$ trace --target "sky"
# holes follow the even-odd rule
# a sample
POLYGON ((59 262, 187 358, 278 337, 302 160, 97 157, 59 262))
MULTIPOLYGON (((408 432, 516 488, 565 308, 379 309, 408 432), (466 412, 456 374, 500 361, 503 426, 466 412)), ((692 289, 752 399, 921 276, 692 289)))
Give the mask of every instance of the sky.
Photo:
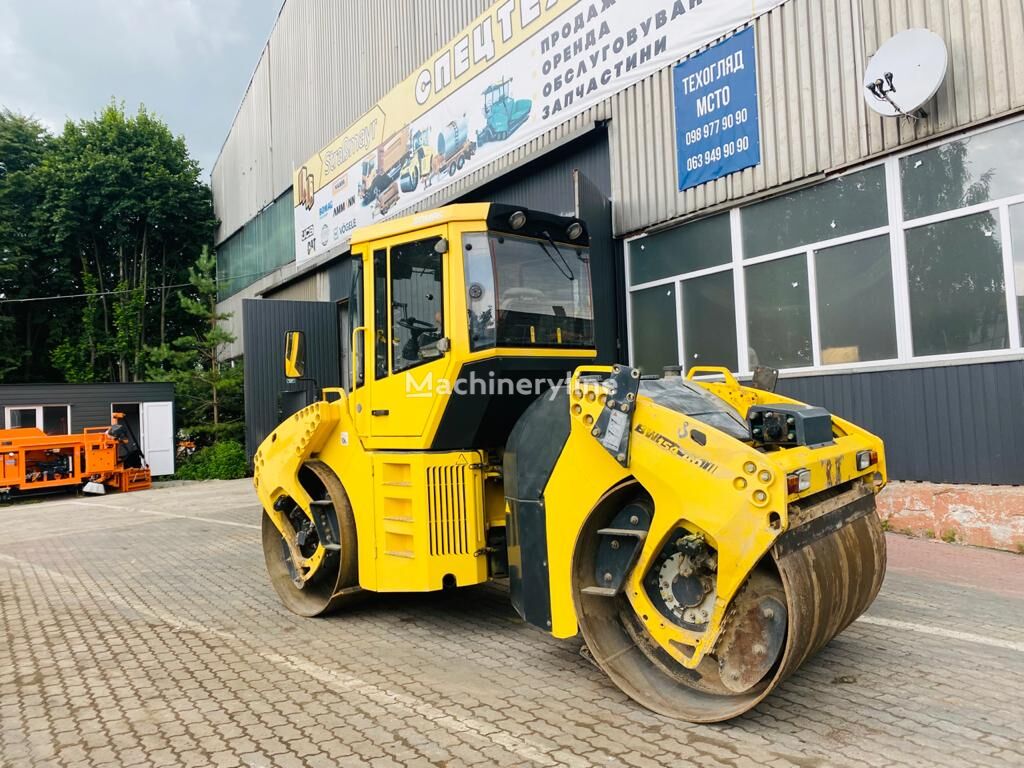
POLYGON ((283 0, 0 0, 0 106, 35 117, 52 131, 59 132, 67 118, 75 120, 92 117, 114 98, 133 113, 141 103, 166 122, 175 135, 184 135, 193 157, 199 162, 207 179, 280 9, 283 0))

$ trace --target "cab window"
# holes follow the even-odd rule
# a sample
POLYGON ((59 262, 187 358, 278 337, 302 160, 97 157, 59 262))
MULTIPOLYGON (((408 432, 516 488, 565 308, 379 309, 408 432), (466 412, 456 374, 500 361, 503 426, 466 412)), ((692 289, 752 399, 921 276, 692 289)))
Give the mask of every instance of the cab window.
POLYGON ((593 312, 590 273, 590 254, 587 248, 551 240, 515 236, 498 232, 466 234, 463 239, 471 347, 473 351, 501 346, 593 347, 594 342, 593 312))
MULTIPOLYGON (((361 258, 355 258, 353 262, 353 275, 348 306, 349 318, 347 334, 343 334, 342 343, 343 349, 352 343, 352 337, 353 329, 364 327, 363 300, 363 263, 361 258)), ((355 348, 350 351, 351 364, 354 368, 354 387, 358 388, 364 384, 364 331, 355 336, 355 348)), ((344 383, 347 388, 350 380, 346 378, 344 383)))
POLYGON ((400 372, 441 356, 437 343, 444 337, 442 255, 435 250, 441 238, 434 237, 392 247, 390 252, 391 268, 391 298, 392 372, 400 372))
POLYGON ((374 316, 374 340, 375 378, 379 380, 385 378, 389 372, 388 316, 387 267, 387 250, 381 249, 373 252, 374 316))

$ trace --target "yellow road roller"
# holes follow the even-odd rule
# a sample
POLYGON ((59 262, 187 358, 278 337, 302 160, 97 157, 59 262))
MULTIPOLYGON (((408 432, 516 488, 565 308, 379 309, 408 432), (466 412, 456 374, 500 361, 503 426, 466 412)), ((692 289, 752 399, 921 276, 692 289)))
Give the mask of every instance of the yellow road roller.
MULTIPOLYGON (((743 386, 724 368, 703 368, 648 377, 629 365, 597 365, 594 308, 589 233, 582 220, 498 204, 459 204, 361 228, 353 235, 352 380, 284 420, 254 455, 255 485, 263 507, 262 540, 271 583, 286 607, 309 618, 339 609, 368 592, 428 592, 507 579, 512 603, 524 620, 561 639, 581 635, 593 659, 628 696, 658 713, 695 722, 719 722, 747 711, 871 605, 884 577, 887 554, 874 499, 887 480, 881 440, 833 414, 752 386, 743 386)), ((292 331, 285 340, 285 371, 292 380, 305 376, 305 339, 292 331)))

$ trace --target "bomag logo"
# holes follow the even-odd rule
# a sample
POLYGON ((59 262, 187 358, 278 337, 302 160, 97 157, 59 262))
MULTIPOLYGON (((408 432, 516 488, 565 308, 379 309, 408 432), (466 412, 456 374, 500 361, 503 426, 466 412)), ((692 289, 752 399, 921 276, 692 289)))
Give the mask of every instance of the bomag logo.
POLYGON ((634 430, 638 434, 646 438, 662 449, 692 464, 702 470, 713 474, 717 471, 718 465, 712 462, 689 453, 682 448, 678 443, 653 429, 638 423, 634 430))

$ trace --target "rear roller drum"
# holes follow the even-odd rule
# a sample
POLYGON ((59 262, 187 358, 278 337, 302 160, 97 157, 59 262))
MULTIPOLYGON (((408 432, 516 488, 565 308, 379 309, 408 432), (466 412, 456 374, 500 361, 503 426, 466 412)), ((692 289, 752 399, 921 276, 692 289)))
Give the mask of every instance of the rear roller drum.
MULTIPOLYGON (((594 660, 627 695, 655 712, 693 722, 720 722, 742 714, 764 699, 777 685, 868 607, 880 588, 885 568, 884 539, 870 493, 857 501, 862 506, 839 527, 824 525, 815 533, 812 522, 798 529, 800 536, 784 535, 748 578, 730 604, 714 649, 693 670, 685 667, 659 646, 645 627, 645 621, 622 591, 614 596, 598 582, 608 582, 608 550, 600 550, 610 534, 622 538, 623 519, 642 520, 651 501, 627 490, 611 500, 611 508, 597 511, 582 533, 574 564, 574 596, 580 630, 594 660)), ((670 621, 688 631, 701 633, 714 607, 717 554, 681 528, 650 563, 633 566, 646 568, 642 584, 661 621, 670 621)))
MULTIPOLYGON (((284 605, 296 614, 308 617, 324 615, 352 600, 359 591, 358 580, 356 526, 348 497, 338 478, 325 463, 312 461, 305 464, 300 473, 302 484, 313 500, 311 512, 318 517, 321 529, 330 532, 325 534, 323 558, 315 572, 307 577, 293 561, 290 547, 265 511, 262 520, 262 540, 266 564, 271 583, 284 605), (325 541, 336 536, 337 541, 325 541)), ((301 556, 307 558, 313 557, 322 544, 318 527, 297 504, 286 499, 282 507, 296 533, 293 543, 301 556)))

